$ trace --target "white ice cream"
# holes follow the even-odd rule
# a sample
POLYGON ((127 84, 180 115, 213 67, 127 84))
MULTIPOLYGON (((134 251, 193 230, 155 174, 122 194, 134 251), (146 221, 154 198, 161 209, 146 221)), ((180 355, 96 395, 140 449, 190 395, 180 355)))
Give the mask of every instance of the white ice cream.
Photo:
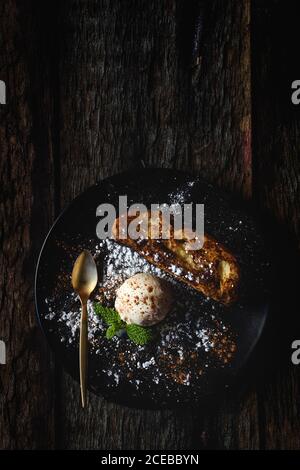
POLYGON ((115 307, 123 321, 127 323, 132 323, 145 326, 151 326, 163 320, 169 311, 171 306, 171 294, 169 289, 165 282, 150 274, 146 273, 138 273, 126 280, 117 291, 115 303, 115 307))

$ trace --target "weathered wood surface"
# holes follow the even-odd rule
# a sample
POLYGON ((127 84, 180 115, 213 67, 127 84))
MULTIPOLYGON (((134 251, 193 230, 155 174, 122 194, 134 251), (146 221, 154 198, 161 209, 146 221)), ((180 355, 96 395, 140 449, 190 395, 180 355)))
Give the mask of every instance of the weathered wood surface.
POLYGON ((0 449, 53 447, 54 437, 53 393, 53 377, 52 364, 47 346, 36 321, 33 295, 34 267, 42 241, 53 219, 53 165, 51 137, 52 107, 47 82, 48 64, 42 54, 39 25, 30 8, 26 12, 25 3, 17 6, 15 1, 1 2, 0 11, 0 74, 7 87, 7 104, 0 107, 0 189, 0 264, 1 268, 0 285, 0 338, 6 342, 7 350, 7 366, 0 366, 0 449))
MULTIPOLYGON (((194 19, 189 2, 178 0, 121 2, 116 0, 48 2, 6 0, 1 7, 0 79, 6 80, 11 100, 6 107, 1 107, 0 139, 1 145, 0 173, 1 191, 1 255, 2 259, 0 335, 9 345, 8 366, 0 368, 1 387, 0 448, 38 448, 42 447, 119 449, 288 448, 299 448, 299 408, 296 404, 299 382, 295 369, 272 376, 266 385, 252 384, 204 410, 164 411, 134 410, 110 403, 91 394, 88 409, 82 412, 79 405, 79 386, 52 361, 34 319, 33 290, 34 263, 43 238, 55 215, 78 194, 103 177, 140 165, 188 169, 246 198, 257 197, 260 205, 284 221, 291 221, 290 228, 297 233, 300 213, 296 189, 300 174, 296 148, 299 132, 295 114, 293 122, 282 122, 279 101, 273 121, 269 117, 274 111, 262 83, 272 75, 277 59, 273 43, 276 31, 271 21, 277 22, 286 9, 286 19, 293 16, 293 7, 288 12, 283 2, 220 0, 208 2, 202 67, 190 68, 191 35, 194 19), (269 170, 275 148, 279 162, 269 170), (266 31, 262 18, 268 18, 266 31)), ((282 38, 281 55, 289 48, 292 37, 282 38)))
POLYGON ((284 257, 289 255, 289 246, 291 251, 286 270, 278 285, 282 292, 278 315, 280 319, 280 330, 273 345, 276 361, 276 349, 280 349, 281 360, 271 376, 266 382, 259 392, 261 431, 261 444, 268 449, 282 448, 287 449, 300 449, 300 405, 299 401, 300 385, 299 368, 292 365, 289 357, 291 341, 298 338, 300 329, 297 311, 298 297, 298 286, 293 284, 299 265, 300 229, 300 168, 299 147, 300 131, 299 108, 291 103, 291 84, 300 74, 300 67, 296 57, 295 45, 299 40, 300 35, 299 31, 300 3, 292 0, 288 6, 282 1, 273 2, 271 9, 268 1, 254 0, 253 5, 252 23, 253 22, 252 43, 253 63, 252 67, 253 91, 253 148, 254 162, 253 166, 254 196, 259 209, 278 221, 284 228, 276 250, 284 257), (287 277, 285 288, 284 277, 287 277), (279 31, 284 32, 282 36, 279 31))

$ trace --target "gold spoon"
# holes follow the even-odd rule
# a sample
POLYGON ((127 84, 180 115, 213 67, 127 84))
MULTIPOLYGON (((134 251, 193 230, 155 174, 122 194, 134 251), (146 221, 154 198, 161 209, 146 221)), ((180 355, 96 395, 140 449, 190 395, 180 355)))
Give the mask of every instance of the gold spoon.
POLYGON ((95 262, 90 252, 86 250, 84 250, 75 261, 72 273, 72 285, 75 291, 78 295, 80 299, 82 308, 81 312, 80 333, 79 360, 81 397, 82 407, 84 408, 86 404, 86 394, 87 372, 88 340, 88 325, 87 302, 92 292, 96 286, 98 278, 97 270, 95 262))

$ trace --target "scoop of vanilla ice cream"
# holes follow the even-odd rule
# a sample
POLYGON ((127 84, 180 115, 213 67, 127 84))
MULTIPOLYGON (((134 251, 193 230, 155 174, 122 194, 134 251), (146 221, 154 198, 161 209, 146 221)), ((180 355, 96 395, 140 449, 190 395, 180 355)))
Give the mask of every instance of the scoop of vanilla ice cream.
POLYGON ((138 273, 126 280, 119 288, 116 293, 115 307, 123 321, 144 326, 151 326, 163 320, 169 311, 171 306, 172 300, 170 290, 164 281, 148 273, 138 273))

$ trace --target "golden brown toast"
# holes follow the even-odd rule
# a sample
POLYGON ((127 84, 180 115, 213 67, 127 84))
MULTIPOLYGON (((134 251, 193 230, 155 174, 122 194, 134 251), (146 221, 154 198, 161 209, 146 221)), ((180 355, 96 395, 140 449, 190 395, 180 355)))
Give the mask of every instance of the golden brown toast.
MULTIPOLYGON (((205 234, 202 248, 197 250, 187 250, 195 236, 194 232, 186 230, 180 232, 175 231, 171 221, 169 229, 170 233, 170 239, 150 238, 154 233, 162 235, 162 219, 161 212, 152 213, 150 218, 150 212, 139 213, 139 221, 147 221, 140 224, 139 238, 136 240, 129 237, 126 229, 126 234, 120 224, 120 218, 115 219, 112 229, 112 238, 122 244, 134 249, 148 261, 170 275, 200 292, 206 296, 227 305, 236 300, 239 277, 239 268, 236 258, 221 244, 212 237, 205 234), (123 236, 119 235, 122 230, 123 236)), ((136 218, 127 215, 127 225, 136 218)))

